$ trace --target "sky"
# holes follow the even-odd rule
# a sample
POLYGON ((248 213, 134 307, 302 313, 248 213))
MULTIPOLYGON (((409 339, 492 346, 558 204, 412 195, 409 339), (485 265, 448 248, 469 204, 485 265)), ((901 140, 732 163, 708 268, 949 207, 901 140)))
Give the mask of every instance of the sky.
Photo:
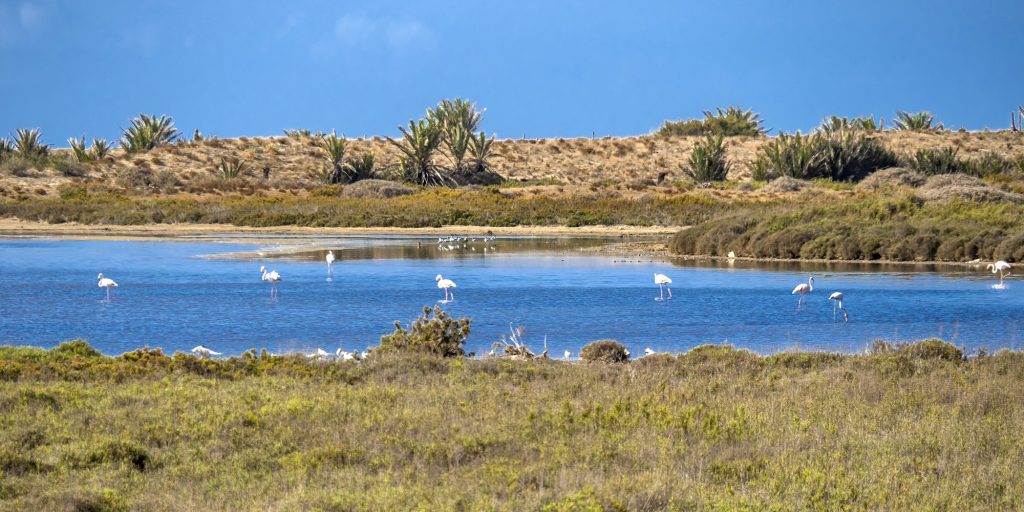
POLYGON ((1011 111, 1024 102, 1024 2, 1017 0, 930 0, 581 1, 519 0, 511 2, 431 1, 127 1, 0 0, 0 136, 25 127, 41 127, 45 141, 61 147, 70 135, 115 139, 137 113, 170 115, 184 134, 196 129, 223 137, 280 135, 284 129, 336 130, 351 137, 397 134, 397 128, 443 98, 466 97, 486 109, 483 128, 501 138, 641 135, 656 129, 664 120, 695 117, 714 107, 739 106, 759 112, 773 132, 813 129, 827 115, 893 117, 896 110, 929 110, 949 127, 1006 129, 1011 111))

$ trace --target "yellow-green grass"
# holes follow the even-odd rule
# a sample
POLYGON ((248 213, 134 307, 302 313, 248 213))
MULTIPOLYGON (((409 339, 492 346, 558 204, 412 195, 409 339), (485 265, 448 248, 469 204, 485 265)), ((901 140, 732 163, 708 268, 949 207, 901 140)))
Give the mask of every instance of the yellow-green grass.
POLYGON ((398 354, 357 362, 317 362, 298 357, 245 356, 219 362, 139 351, 116 359, 97 355, 79 343, 56 350, 0 348, 0 510, 1012 510, 1024 507, 1024 354, 1013 351, 966 359, 952 345, 930 341, 908 347, 875 351, 870 355, 783 353, 765 357, 723 346, 703 346, 679 357, 659 355, 624 364, 607 365, 541 361, 440 359, 398 354))

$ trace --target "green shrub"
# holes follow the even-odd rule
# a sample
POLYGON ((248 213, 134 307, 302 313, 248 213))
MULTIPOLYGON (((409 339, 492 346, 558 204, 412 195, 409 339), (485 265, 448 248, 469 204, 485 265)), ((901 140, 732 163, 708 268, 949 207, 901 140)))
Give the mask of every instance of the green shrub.
POLYGON ((92 154, 92 159, 96 160, 100 160, 108 156, 109 152, 113 147, 104 139, 94 138, 91 150, 92 154))
POLYGON ((683 171, 697 183, 705 183, 715 181, 724 181, 727 177, 730 165, 727 159, 722 135, 713 135, 709 133, 705 136, 705 140, 694 145, 688 164, 683 171))
POLYGON ((134 443, 123 441, 109 441, 97 447, 85 455, 79 463, 88 466, 92 466, 104 464, 127 464, 139 471, 144 471, 151 465, 151 457, 145 448, 134 443))
POLYGON ((696 119, 673 121, 667 121, 657 130, 656 134, 662 136, 692 136, 709 134, 727 136, 762 136, 769 130, 763 127, 763 121, 760 116, 752 111, 734 107, 729 107, 724 110, 718 107, 715 112, 704 111, 704 119, 696 119))
POLYGON ((376 178, 377 174, 375 168, 375 159, 372 153, 364 153, 358 158, 352 161, 348 165, 348 177, 351 182, 376 178))
POLYGON ((935 116, 925 111, 914 113, 910 113, 902 111, 897 111, 896 118, 893 122, 895 129, 901 131, 938 131, 944 128, 942 123, 935 123, 935 116))
POLYGON ((348 183, 355 180, 352 180, 344 161, 347 147, 347 140, 343 135, 340 137, 332 130, 331 134, 323 136, 319 142, 319 147, 323 156, 327 161, 328 165, 324 171, 321 171, 321 182, 325 184, 337 184, 348 183))
POLYGON ((68 158, 63 155, 51 158, 50 163, 53 168, 58 171, 61 175, 69 177, 82 177, 87 175, 89 171, 89 167, 85 164, 79 161, 68 158))
POLYGON ((825 119, 819 127, 819 131, 823 133, 828 134, 844 131, 852 131, 875 132, 884 130, 884 121, 880 119, 876 121, 873 116, 849 118, 845 117, 831 116, 825 119))
POLYGON ((123 130, 120 144, 125 151, 129 153, 149 150, 172 143, 179 137, 179 133, 175 126, 172 118, 168 116, 161 116, 141 114, 132 120, 130 126, 123 130))
POLYGON ((465 356, 463 346, 470 332, 471 320, 467 318, 453 319, 446 312, 435 306, 432 311, 429 306, 424 306, 422 315, 412 322, 408 330, 403 329, 399 321, 394 322, 395 332, 381 337, 380 352, 417 352, 448 358, 465 356))
POLYGON ((93 358, 102 357, 101 353, 90 345, 84 340, 78 339, 61 343, 49 352, 53 355, 63 357, 80 357, 93 358))
POLYGON ((84 135, 79 139, 78 139, 72 137, 67 140, 72 151, 75 160, 81 163, 87 163, 92 161, 93 155, 88 150, 86 144, 87 144, 84 135))
POLYGON ((0 136, 0 163, 2 163, 9 157, 14 154, 14 146, 12 142, 8 139, 0 136))
POLYGON ((947 342, 937 339, 930 339, 912 343, 901 348, 900 352, 905 353, 911 357, 923 359, 940 359, 950 361, 960 361, 964 359, 964 355, 963 350, 947 342))
POLYGON ((583 347, 580 352, 580 359, 585 362, 592 363, 596 362, 601 363, 622 363, 630 360, 625 346, 617 341, 608 339, 591 342, 583 347))

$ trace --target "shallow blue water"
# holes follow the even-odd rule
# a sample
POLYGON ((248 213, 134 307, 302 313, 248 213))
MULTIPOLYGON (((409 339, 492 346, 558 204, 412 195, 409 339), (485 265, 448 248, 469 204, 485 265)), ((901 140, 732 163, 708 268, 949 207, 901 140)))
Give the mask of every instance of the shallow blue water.
POLYGON ((538 351, 546 334, 551 353, 559 357, 566 348, 575 354, 584 343, 603 338, 618 338, 637 355, 647 346, 659 351, 683 351, 702 343, 727 342, 764 353, 796 348, 859 351, 876 338, 907 340, 938 336, 969 348, 1022 348, 1017 331, 1024 318, 1024 284, 1010 280, 1005 290, 992 289, 992 274, 964 268, 940 272, 913 271, 905 267, 852 267, 852 272, 805 264, 798 269, 717 268, 656 262, 622 262, 610 257, 574 256, 564 251, 572 243, 505 240, 506 246, 524 245, 532 252, 460 253, 434 258, 431 242, 357 238, 338 241, 336 247, 372 248, 379 244, 400 244, 405 258, 369 259, 355 249, 336 262, 334 280, 328 283, 319 251, 281 258, 227 259, 198 256, 265 249, 257 243, 223 243, 203 241, 143 242, 0 239, 0 272, 4 277, 3 297, 0 301, 0 344, 52 346, 63 340, 83 338, 105 353, 116 354, 149 344, 174 353, 200 343, 232 355, 254 347, 280 352, 342 347, 349 350, 375 345, 396 319, 408 322, 443 296, 433 280, 437 272, 457 281, 456 301, 443 307, 454 315, 474 318, 468 349, 483 354, 512 325, 526 327, 526 340, 538 351), (834 322, 828 294, 836 290, 844 291, 851 322, 834 322), (815 291, 800 311, 790 290, 815 271, 815 291), (279 297, 273 300, 257 269, 262 263, 282 274, 279 297), (658 289, 651 278, 658 271, 673 277, 673 301, 657 302, 658 289), (99 271, 121 284, 109 304, 95 283, 99 271))

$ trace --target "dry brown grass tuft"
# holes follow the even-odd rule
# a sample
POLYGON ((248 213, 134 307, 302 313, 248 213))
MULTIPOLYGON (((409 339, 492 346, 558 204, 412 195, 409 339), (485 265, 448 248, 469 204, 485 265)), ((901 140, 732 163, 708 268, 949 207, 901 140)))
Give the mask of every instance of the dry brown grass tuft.
POLYGON ((1018 194, 1005 191, 987 184, 978 178, 961 174, 945 174, 930 177, 917 191, 916 196, 928 202, 947 202, 953 200, 959 200, 996 203, 1001 202, 1007 202, 1018 204, 1024 203, 1024 197, 1018 194))

